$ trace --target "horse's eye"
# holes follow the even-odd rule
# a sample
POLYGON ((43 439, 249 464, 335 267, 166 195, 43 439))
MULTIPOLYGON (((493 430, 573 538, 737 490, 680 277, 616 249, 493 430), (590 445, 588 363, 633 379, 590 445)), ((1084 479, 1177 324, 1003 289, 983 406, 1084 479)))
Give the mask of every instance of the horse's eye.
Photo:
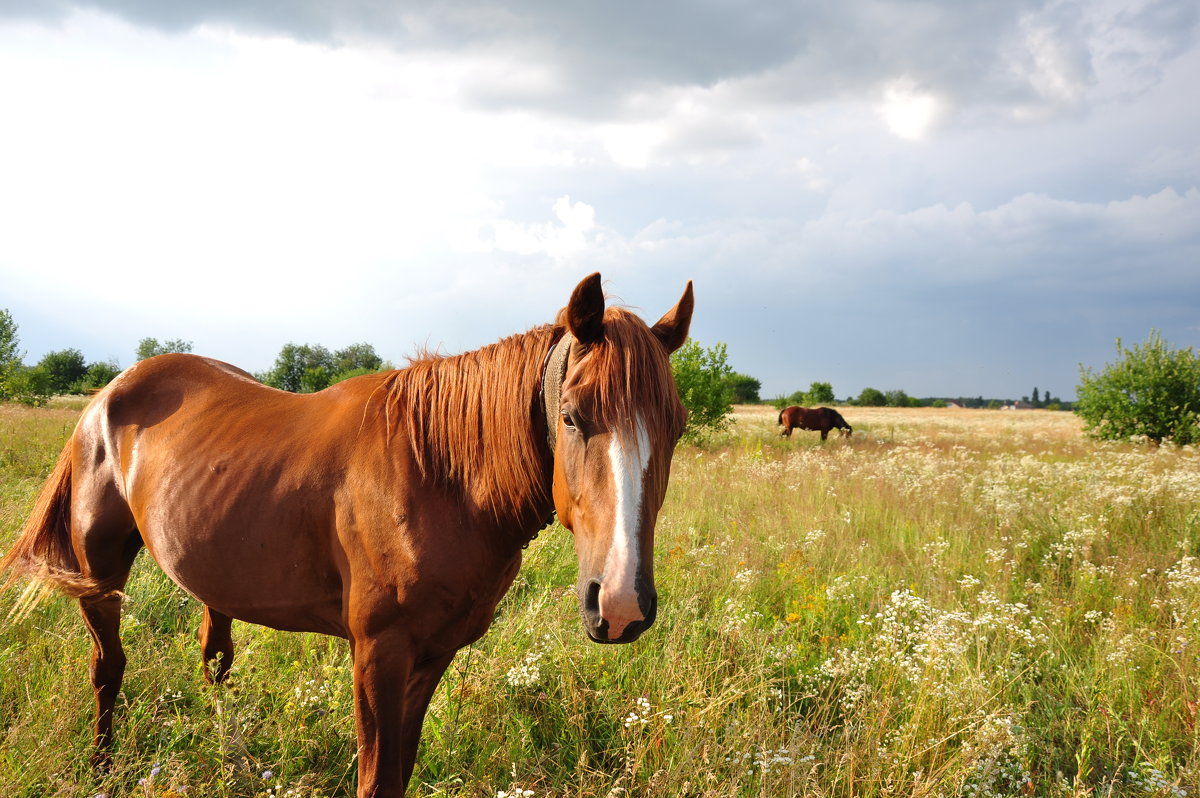
POLYGON ((576 429, 575 419, 569 410, 562 410, 562 416, 563 422, 566 428, 573 430, 576 429))

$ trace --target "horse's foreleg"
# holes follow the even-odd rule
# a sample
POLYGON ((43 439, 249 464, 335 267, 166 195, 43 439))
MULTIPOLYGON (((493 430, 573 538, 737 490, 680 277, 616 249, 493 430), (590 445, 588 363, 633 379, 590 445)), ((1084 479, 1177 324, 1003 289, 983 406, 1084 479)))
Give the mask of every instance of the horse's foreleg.
POLYGON ((205 606, 199 633, 199 639, 202 651, 204 677, 209 683, 219 684, 225 681, 232 665, 234 649, 231 633, 232 618, 205 606))
POLYGON ((83 618, 93 640, 93 646, 90 665, 90 678, 94 689, 96 704, 96 712, 93 765, 107 770, 111 765, 113 713, 116 699, 120 689, 127 660, 119 636, 121 595, 110 594, 100 599, 80 599, 83 618))
POLYGON ((820 432, 821 440, 823 441, 827 440, 829 429, 822 429, 820 432))
POLYGON ((402 754, 404 780, 407 785, 415 766, 423 723, 429 703, 444 673, 454 658, 454 652, 450 654, 429 659, 416 663, 409 681, 405 697, 402 734, 404 743, 402 754))
POLYGON ((405 725, 404 720, 408 686, 415 673, 414 663, 406 639, 396 632, 385 632, 352 638, 355 712, 359 750, 357 798, 390 798, 404 794, 410 769, 405 767, 405 755, 415 744, 404 738, 405 725))

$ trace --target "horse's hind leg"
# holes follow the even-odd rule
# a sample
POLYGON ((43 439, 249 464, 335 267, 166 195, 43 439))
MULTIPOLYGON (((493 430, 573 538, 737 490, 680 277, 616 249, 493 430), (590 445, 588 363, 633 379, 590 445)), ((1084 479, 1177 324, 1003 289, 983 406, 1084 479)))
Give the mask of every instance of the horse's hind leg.
POLYGON ((218 684, 224 682, 227 677, 233 661, 234 649, 231 633, 232 618, 205 605, 199 636, 202 651, 204 676, 209 683, 218 684))
POLYGON ((119 636, 120 614, 122 597, 118 594, 111 594, 99 599, 80 599, 82 614, 93 641, 90 669, 90 678, 95 693, 96 711, 94 746, 92 765, 106 769, 111 765, 113 710, 121 686, 126 660, 119 636))
POLYGON ((78 594, 82 615, 93 641, 90 675, 96 699, 95 746, 92 761, 96 767, 107 768, 111 762, 113 710, 122 682, 126 661, 119 634, 124 586, 142 542, 126 505, 112 495, 91 494, 85 480, 79 479, 75 487, 72 515, 72 538, 79 557, 81 574, 91 585, 78 594))

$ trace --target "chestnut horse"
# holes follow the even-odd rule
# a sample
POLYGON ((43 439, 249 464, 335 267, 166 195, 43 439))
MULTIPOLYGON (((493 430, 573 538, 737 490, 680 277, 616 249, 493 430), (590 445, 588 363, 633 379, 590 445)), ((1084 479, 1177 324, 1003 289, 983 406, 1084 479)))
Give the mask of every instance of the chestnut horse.
POLYGON ((119 637, 122 591, 137 553, 143 545, 166 574, 204 605, 200 638, 206 678, 223 682, 232 664, 231 620, 345 637, 352 648, 359 796, 401 796, 413 771, 423 719, 433 691, 456 651, 483 636, 521 564, 521 552, 554 512, 573 534, 579 568, 577 591, 585 631, 596 643, 631 643, 654 622, 657 606, 652 559, 655 523, 666 492, 673 450, 686 422, 667 357, 686 340, 693 307, 692 286, 652 328, 624 308, 605 308, 599 273, 581 281, 555 322, 463 355, 413 360, 407 369, 358 377, 306 396, 265 387, 239 369, 211 359, 174 353, 138 362, 101 391, 85 411, 2 568, 44 581, 78 599, 94 645, 90 671, 96 702, 94 763, 104 768, 111 763, 113 710, 126 662, 119 637))
POLYGON ((785 427, 780 435, 790 437, 793 429, 820 431, 822 440, 826 440, 830 430, 835 428, 842 431, 842 435, 847 436, 852 435, 852 428, 836 410, 827 407, 811 408, 805 408, 797 406, 789 406, 780 412, 777 422, 785 427))

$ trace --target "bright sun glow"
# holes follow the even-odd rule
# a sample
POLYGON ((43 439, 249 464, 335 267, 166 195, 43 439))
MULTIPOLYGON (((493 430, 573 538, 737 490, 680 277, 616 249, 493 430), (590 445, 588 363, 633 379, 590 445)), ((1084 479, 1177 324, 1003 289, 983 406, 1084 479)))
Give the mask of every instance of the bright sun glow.
POLYGON ((886 90, 880 111, 888 127, 892 133, 901 138, 916 141, 924 138, 936 117, 938 106, 937 102, 933 96, 920 93, 910 80, 896 82, 886 90))

